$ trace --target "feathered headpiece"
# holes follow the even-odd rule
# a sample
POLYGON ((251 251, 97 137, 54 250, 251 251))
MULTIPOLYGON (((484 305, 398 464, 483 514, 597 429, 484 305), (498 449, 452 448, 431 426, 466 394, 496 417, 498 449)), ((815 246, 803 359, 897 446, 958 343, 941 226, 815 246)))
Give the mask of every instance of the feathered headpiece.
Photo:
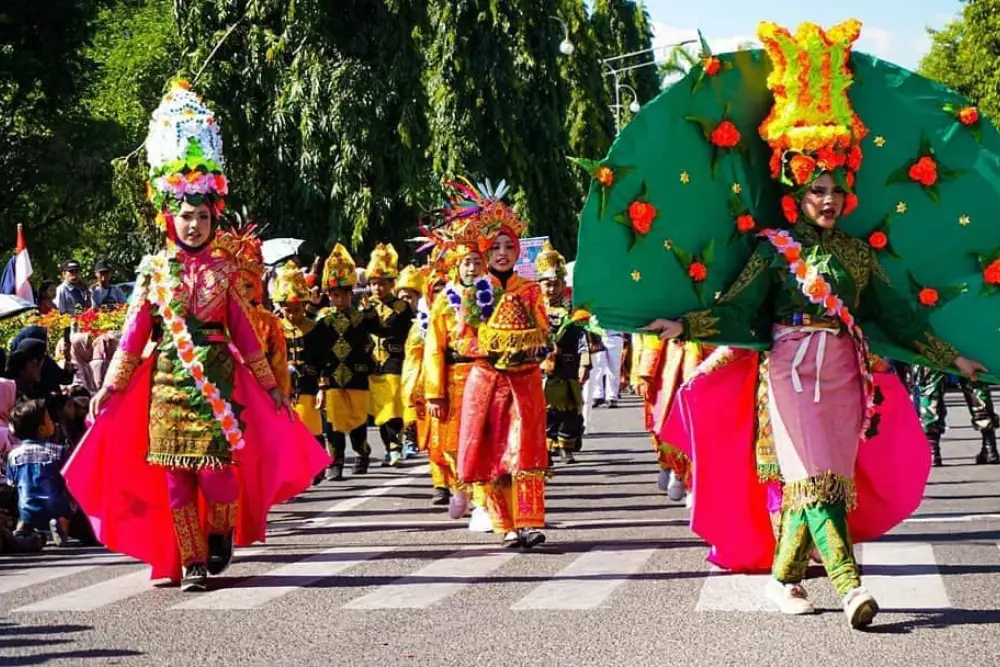
POLYGON ((254 282, 255 290, 255 299, 259 301, 263 298, 263 282, 264 266, 260 236, 261 230, 255 223, 244 223, 241 218, 232 228, 218 232, 213 247, 213 252, 224 257, 236 265, 237 269, 254 282))
POLYGON ((190 90, 190 83, 180 80, 175 82, 152 115, 145 144, 149 169, 148 196, 159 214, 157 220, 162 229, 167 228, 167 218, 161 214, 167 208, 173 208, 183 200, 195 205, 207 203, 219 214, 224 210, 224 199, 228 192, 228 183, 224 173, 221 134, 213 113, 198 95, 190 90))
POLYGON ((774 96, 774 106, 760 127, 760 135, 772 147, 771 175, 786 187, 800 193, 823 173, 830 173, 848 195, 843 214, 847 216, 858 204, 853 192, 854 175, 862 161, 861 142, 868 130, 853 109, 847 93, 854 80, 849 65, 851 48, 860 35, 861 22, 851 19, 826 31, 811 22, 800 25, 794 36, 786 29, 769 22, 760 23, 757 34, 774 65, 766 83, 774 96))
POLYGON ((433 213, 437 221, 432 227, 421 222, 420 229, 424 243, 416 252, 432 249, 431 260, 452 271, 466 254, 473 252, 485 255, 495 238, 504 231, 515 241, 524 233, 526 226, 503 200, 510 188, 503 180, 495 188, 488 179, 485 184, 474 185, 466 178, 446 183, 445 187, 451 191, 444 206, 433 213))

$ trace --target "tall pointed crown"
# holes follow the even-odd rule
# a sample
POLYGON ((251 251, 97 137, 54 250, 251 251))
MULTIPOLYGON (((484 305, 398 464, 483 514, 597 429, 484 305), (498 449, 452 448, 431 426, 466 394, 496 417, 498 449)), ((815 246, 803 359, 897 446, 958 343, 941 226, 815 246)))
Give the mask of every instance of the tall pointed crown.
POLYGON ((407 265, 400 273, 397 281, 396 288, 413 290, 419 294, 423 289, 425 274, 424 270, 412 265, 407 265))
POLYGON ((152 115, 145 144, 149 169, 148 196, 159 212, 167 205, 185 201, 193 204, 210 203, 218 213, 224 209, 224 198, 228 193, 228 183, 224 173, 221 134, 213 113, 199 96, 190 90, 189 82, 180 80, 175 82, 152 115))
POLYGON ((826 31, 814 23, 802 23, 793 36, 787 29, 770 22, 760 23, 757 34, 774 65, 766 83, 774 96, 774 106, 760 127, 760 135, 772 147, 771 174, 791 189, 806 186, 822 173, 847 168, 834 176, 846 190, 851 191, 852 174, 858 170, 862 158, 860 144, 868 130, 854 111, 847 93, 854 80, 849 64, 852 46, 860 35, 861 22, 851 19, 826 31))
POLYGON ((559 252, 555 250, 550 241, 546 240, 543 245, 535 261, 535 265, 539 280, 552 279, 562 279, 567 275, 565 258, 559 252))
POLYGON ((324 289, 340 287, 354 287, 357 283, 356 264, 344 246, 338 242, 334 247, 325 262, 323 272, 323 285, 324 289))
POLYGON ((304 274, 293 262, 289 261, 277 270, 272 290, 272 300, 278 304, 289 303, 298 303, 307 302, 310 297, 309 288, 304 274))
POLYGON ((393 279, 397 278, 399 274, 398 267, 398 255, 391 243, 389 244, 378 243, 371 254, 370 260, 366 268, 366 275, 369 279, 374 278, 386 278, 393 279))

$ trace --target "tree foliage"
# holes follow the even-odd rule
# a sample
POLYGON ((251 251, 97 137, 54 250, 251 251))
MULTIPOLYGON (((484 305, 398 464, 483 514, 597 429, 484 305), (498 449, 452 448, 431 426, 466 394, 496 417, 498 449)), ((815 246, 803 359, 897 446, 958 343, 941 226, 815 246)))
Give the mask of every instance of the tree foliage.
POLYGON ((1000 119, 1000 0, 968 0, 965 4, 961 15, 940 30, 928 29, 932 42, 930 50, 921 61, 919 70, 921 74, 941 82, 968 97, 988 116, 995 120, 1000 119))

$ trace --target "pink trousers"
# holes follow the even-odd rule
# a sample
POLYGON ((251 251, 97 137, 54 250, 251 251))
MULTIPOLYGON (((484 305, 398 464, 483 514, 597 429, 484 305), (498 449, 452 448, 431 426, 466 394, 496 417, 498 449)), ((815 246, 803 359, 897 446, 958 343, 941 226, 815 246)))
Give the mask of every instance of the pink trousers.
POLYGON ((197 471, 175 468, 166 470, 168 501, 173 514, 175 532, 183 566, 207 562, 208 554, 206 527, 208 534, 226 534, 234 529, 237 515, 237 502, 239 494, 239 484, 234 470, 229 466, 221 468, 207 468, 197 471), (199 490, 205 502, 206 513, 203 518, 199 508, 199 490))

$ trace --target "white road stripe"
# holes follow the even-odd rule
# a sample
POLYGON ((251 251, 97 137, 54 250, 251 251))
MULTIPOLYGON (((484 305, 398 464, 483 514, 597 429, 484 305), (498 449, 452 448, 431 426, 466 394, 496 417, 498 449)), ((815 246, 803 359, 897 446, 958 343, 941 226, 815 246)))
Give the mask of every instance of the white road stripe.
POLYGON ((702 586, 695 610, 700 612, 715 611, 748 612, 777 612, 778 608, 766 598, 765 591, 770 574, 734 574, 714 567, 702 586))
POLYGON ((573 610, 597 608, 619 587, 642 568, 656 550, 652 549, 609 551, 596 548, 578 558, 556 575, 554 579, 539 586, 511 607, 515 610, 541 610, 546 609, 573 610))
POLYGON ((967 515, 955 514, 953 515, 946 515, 940 516, 924 517, 917 515, 904 520, 904 523, 952 523, 996 520, 1000 519, 1000 514, 977 514, 967 515))
POLYGON ((93 611, 106 605, 132 597, 152 589, 154 581, 150 579, 149 567, 114 579, 102 582, 18 608, 12 611, 26 613, 64 611, 93 611))
POLYGON ((313 517, 300 522, 275 524, 276 529, 270 535, 279 535, 292 530, 298 526, 323 527, 330 527, 337 519, 337 515, 353 510, 373 498, 385 495, 395 488, 410 483, 414 478, 429 474, 430 466, 425 464, 415 468, 408 469, 406 473, 396 478, 391 479, 378 486, 368 488, 349 498, 339 501, 326 509, 319 512, 313 517))
POLYGON ((933 546, 928 543, 875 543, 860 544, 860 559, 865 568, 891 567, 894 574, 864 574, 863 584, 875 598, 882 609, 949 609, 951 605, 943 579, 937 567, 933 546))
POLYGON ((16 569, 11 571, 0 573, 0 595, 11 592, 27 587, 44 583, 68 576, 78 574, 105 565, 110 565, 124 562, 123 558, 111 554, 97 557, 80 557, 76 559, 66 560, 43 564, 40 563, 30 568, 16 569))
POLYGON ((413 574, 402 578, 393 583, 379 588, 370 594, 351 601, 343 608, 359 610, 384 609, 424 609, 454 594, 476 581, 484 578, 513 558, 515 554, 511 552, 486 551, 479 547, 470 547, 430 563, 413 574))
POLYGON ((252 577, 232 587, 199 595, 186 602, 173 606, 173 610, 221 610, 254 609, 294 591, 338 574, 383 553, 389 552, 397 547, 377 546, 361 547, 336 547, 296 562, 277 568, 262 575, 252 577), (287 582, 282 584, 282 578, 287 582))

